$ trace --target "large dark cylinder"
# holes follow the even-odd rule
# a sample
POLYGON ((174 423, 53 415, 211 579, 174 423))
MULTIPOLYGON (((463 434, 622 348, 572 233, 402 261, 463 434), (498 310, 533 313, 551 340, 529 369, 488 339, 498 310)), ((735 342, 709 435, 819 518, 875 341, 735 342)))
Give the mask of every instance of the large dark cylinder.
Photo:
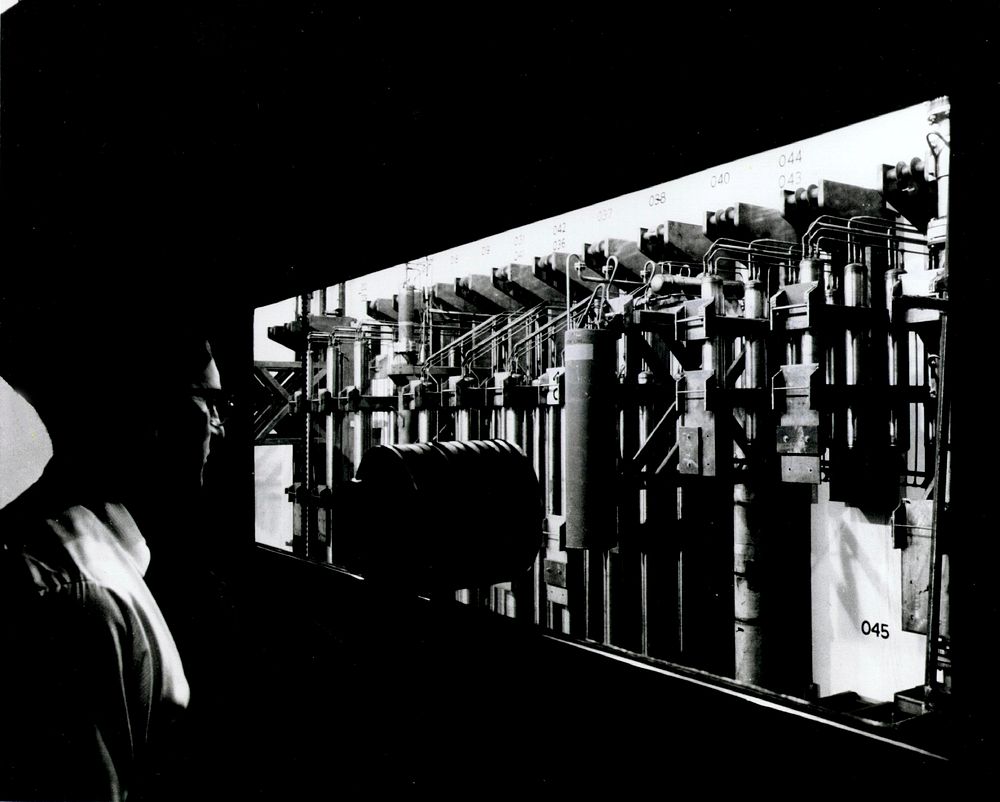
POLYGON ((566 549, 607 549, 617 544, 617 509, 616 476, 617 465, 615 391, 617 382, 615 340, 609 331, 595 329, 574 329, 566 331, 565 348, 565 411, 566 549))
POLYGON ((365 454, 350 490, 345 552, 350 566, 369 578, 387 579, 403 587, 429 593, 493 584, 518 578, 531 568, 542 542, 541 492, 531 462, 516 446, 501 439, 461 442, 436 442, 374 447, 365 454))

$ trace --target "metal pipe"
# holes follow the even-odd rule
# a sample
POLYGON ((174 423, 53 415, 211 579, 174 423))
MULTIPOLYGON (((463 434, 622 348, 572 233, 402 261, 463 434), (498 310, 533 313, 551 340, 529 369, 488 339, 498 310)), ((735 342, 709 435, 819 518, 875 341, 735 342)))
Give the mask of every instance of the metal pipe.
MULTIPOLYGON (((336 414, 332 405, 326 414, 325 463, 325 485, 331 489, 334 485, 334 449, 336 414)), ((327 340, 326 351, 326 387, 332 398, 336 398, 339 391, 335 378, 335 354, 336 350, 332 336, 327 340)))
MULTIPOLYGON (((371 444, 371 431, 370 418, 361 409, 354 413, 354 426, 352 450, 352 478, 356 473, 367 446, 371 444)), ((354 358, 353 363, 353 383, 362 394, 368 390, 367 375, 368 346, 366 342, 359 339, 354 342, 353 347, 354 358)))
POLYGON ((779 240, 764 238, 747 243, 743 241, 727 238, 719 238, 709 248, 703 258, 705 272, 716 273, 718 262, 727 253, 732 258, 745 256, 749 264, 758 263, 763 257, 767 260, 784 261, 795 257, 801 253, 800 246, 796 243, 779 240))
MULTIPOLYGON (((638 437, 641 449, 648 441, 657 422, 655 417, 653 408, 647 404, 643 404, 639 406, 638 425, 638 437)), ((649 491, 643 486, 639 491, 639 500, 638 521, 640 525, 646 524, 649 516, 649 491)), ((651 384, 654 378, 652 373, 644 371, 637 376, 637 384, 645 386, 651 384)))
MULTIPOLYGON (((750 389, 767 387, 766 349, 763 338, 746 339, 745 365, 742 377, 743 386, 750 389)), ((753 279, 748 281, 744 302, 743 317, 749 319, 761 319, 767 317, 766 306, 768 301, 763 282, 753 279)), ((757 435, 757 413, 747 409, 745 425, 748 439, 752 441, 757 435)))
MULTIPOLYGON (((766 387, 766 371, 764 343, 761 339, 757 338, 748 342, 747 359, 744 373, 746 377, 746 387, 766 387)), ((767 296, 763 282, 756 280, 747 281, 744 297, 744 317, 751 319, 767 319, 767 296)))
POLYGON ((556 406, 548 406, 545 410, 546 414, 545 435, 545 463, 548 467, 545 486, 546 494, 546 505, 550 514, 562 514, 564 509, 562 483, 564 456, 562 446, 563 436, 561 422, 561 409, 556 406))
POLYGON ((455 439, 459 441, 467 441, 471 439, 470 432, 470 417, 471 413, 469 409, 460 408, 455 410, 455 439))
MULTIPOLYGON (((864 332, 848 327, 844 333, 845 367, 844 381, 846 386, 856 386, 864 372, 862 364, 865 336, 864 332)), ((852 261, 844 266, 843 290, 844 307, 853 307, 866 306, 865 289, 866 280, 864 265, 852 261)), ((846 411, 846 443, 848 448, 853 448, 857 440, 857 423, 853 406, 848 403, 846 411)))
MULTIPOLYGON (((539 304, 519 314, 500 329, 491 333, 488 338, 477 344, 473 344, 471 348, 463 354, 466 363, 487 348, 494 348, 497 342, 504 337, 512 330, 523 325, 532 317, 537 315, 546 308, 546 304, 539 304)), ((491 325, 502 317, 508 319, 508 315, 496 315, 488 321, 491 325)), ((559 321, 565 317, 565 313, 559 317, 559 321)), ((577 305, 578 307, 584 302, 580 301, 577 305)), ((476 328, 485 328, 483 325, 476 328)))
MULTIPOLYGON (((814 253, 818 251, 821 243, 825 240, 836 242, 842 242, 855 249, 859 244, 856 240, 860 239, 868 246, 887 250, 904 245, 914 245, 923 248, 927 246, 926 238, 919 236, 910 236, 893 233, 891 224, 880 229, 866 228, 859 230, 852 220, 841 220, 840 224, 825 223, 817 227, 815 223, 825 218, 819 218, 811 227, 803 239, 803 253, 814 253), (843 236, 831 236, 834 234, 843 234, 843 236)), ((924 254, 926 250, 906 251, 907 252, 924 254)))
POLYGON ((523 414, 521 409, 509 408, 505 410, 505 439, 517 445, 523 450, 527 451, 527 447, 525 441, 525 431, 523 414))
MULTIPOLYGON (((432 353, 424 360, 425 367, 435 365, 454 351, 461 353, 462 346, 469 341, 475 342, 476 337, 480 335, 484 329, 491 328, 496 321, 504 315, 497 314, 490 316, 478 323, 472 328, 443 347, 432 353)), ((449 315, 464 315, 481 317, 481 313, 456 313, 448 312, 449 315)), ((431 312, 438 313, 438 309, 431 312)))
POLYGON ((567 319, 567 328, 572 328, 572 319, 570 315, 571 305, 571 290, 570 272, 571 268, 569 258, 567 256, 565 275, 565 303, 567 319))
MULTIPOLYGON (((313 395, 313 374, 314 370, 312 345, 307 341, 305 351, 305 379, 303 392, 305 400, 304 425, 304 473, 302 485, 307 494, 312 491, 312 422, 311 403, 313 395)), ((313 534, 311 524, 310 506, 306 503, 301 503, 301 529, 305 557, 315 559, 318 555, 314 553, 313 534)), ((303 296, 303 309, 308 310, 307 296, 303 296)))
MULTIPOLYGON (((557 333, 559 324, 567 320, 567 316, 566 312, 562 312, 547 321, 544 325, 534 330, 531 335, 514 343, 513 349, 516 351, 522 348, 533 339, 548 332, 557 333)), ((579 311, 583 310, 589 303, 593 296, 591 296, 577 302, 571 309, 571 316, 579 311)), ((541 305, 533 308, 529 312, 536 313, 540 313, 545 309, 545 305, 541 305)))
POLYGON ((434 438, 436 433, 436 429, 433 418, 434 413, 430 410, 419 410, 417 414, 418 422, 417 424, 418 428, 417 438, 419 442, 426 443, 431 442, 434 438))
MULTIPOLYGON (((830 305, 834 304, 835 285, 831 261, 823 260, 821 264, 821 278, 820 285, 822 289, 825 304, 830 305)), ((829 339, 824 349, 826 380, 827 386, 834 386, 837 380, 835 373, 838 364, 837 351, 837 344, 829 339)), ((836 416, 834 416, 831 423, 831 432, 836 426, 836 416)))
POLYGON ((928 579, 928 620, 926 644, 925 675, 925 692, 930 693, 949 681, 951 677, 937 677, 940 666, 939 651, 950 628, 948 619, 943 616, 950 614, 950 599, 947 586, 943 585, 945 564, 943 558, 946 552, 942 542, 942 532, 945 528, 945 513, 949 500, 950 467, 949 462, 950 419, 951 414, 946 375, 948 344, 948 315, 942 315, 939 354, 936 426, 937 438, 933 516, 933 532, 929 559, 930 569, 928 579))
POLYGON ((753 520, 754 514, 752 507, 755 498, 748 484, 736 483, 734 487, 734 560, 733 564, 734 580, 735 679, 740 683, 759 685, 765 672, 763 641, 760 622, 761 602, 759 589, 754 574, 758 543, 753 520))

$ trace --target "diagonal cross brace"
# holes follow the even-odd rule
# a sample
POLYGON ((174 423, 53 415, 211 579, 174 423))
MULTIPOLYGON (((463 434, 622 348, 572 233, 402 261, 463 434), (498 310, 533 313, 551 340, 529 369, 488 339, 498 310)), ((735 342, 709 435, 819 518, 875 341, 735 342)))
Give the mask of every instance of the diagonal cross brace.
POLYGON ((727 369, 725 373, 724 382, 723 386, 727 389, 732 388, 734 383, 744 371, 746 364, 747 345, 744 345, 738 356, 733 361, 727 369))
POLYGON ((255 365, 254 370, 257 376, 267 388, 287 402, 292 401, 292 395, 275 378, 269 371, 259 366, 255 365))
POLYGON ((662 435, 671 428, 677 416, 677 404, 675 400, 669 407, 636 453, 630 461, 631 468, 637 472, 642 470, 650 461, 654 444, 662 435))

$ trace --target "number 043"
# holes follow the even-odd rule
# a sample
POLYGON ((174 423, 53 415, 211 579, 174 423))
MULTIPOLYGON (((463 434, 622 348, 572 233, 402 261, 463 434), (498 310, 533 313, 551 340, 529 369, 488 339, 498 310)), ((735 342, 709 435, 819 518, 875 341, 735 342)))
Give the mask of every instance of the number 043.
POLYGON ((889 639, 889 629, 888 624, 882 623, 872 623, 866 620, 861 622, 861 630, 863 635, 869 635, 885 639, 889 639))

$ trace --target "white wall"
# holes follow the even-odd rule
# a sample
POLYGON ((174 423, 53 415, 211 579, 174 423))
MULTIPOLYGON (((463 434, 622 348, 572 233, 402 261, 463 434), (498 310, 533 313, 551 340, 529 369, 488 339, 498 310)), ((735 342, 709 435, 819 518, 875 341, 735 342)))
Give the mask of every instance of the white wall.
POLYGON ((901 553, 894 548, 889 517, 870 518, 857 509, 829 499, 829 484, 822 484, 819 491, 819 502, 813 505, 811 527, 813 676, 822 696, 852 690, 866 697, 884 701, 892 700, 893 692, 923 684, 926 637, 901 631, 901 553), (880 625, 876 631, 866 634, 874 625, 880 625), (888 637, 884 637, 883 627, 888 627, 888 637))
POLYGON ((52 444, 46 428, 32 405, 12 388, 9 383, 0 377, 0 509, 19 496, 39 479, 53 454, 52 444))
POLYGON ((255 542, 289 550, 292 536, 292 519, 293 507, 283 490, 292 484, 292 445, 275 445, 271 446, 257 446, 254 450, 255 492, 255 542))

